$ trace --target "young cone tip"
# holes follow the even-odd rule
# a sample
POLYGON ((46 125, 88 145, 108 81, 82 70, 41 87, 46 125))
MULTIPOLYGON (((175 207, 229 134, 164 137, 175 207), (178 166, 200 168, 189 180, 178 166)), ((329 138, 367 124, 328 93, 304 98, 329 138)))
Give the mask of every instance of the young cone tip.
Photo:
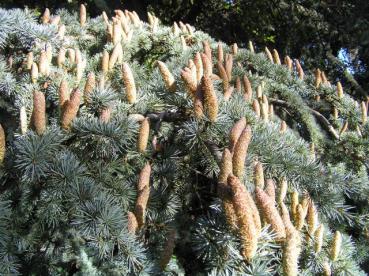
POLYGON ((137 143, 138 151, 142 153, 146 151, 147 146, 149 137, 150 127, 149 118, 145 118, 141 123, 141 126, 139 131, 139 135, 137 143))
POLYGON ((203 76, 201 83, 201 88, 203 92, 204 100, 204 104, 205 110, 209 119, 212 123, 217 121, 218 109, 218 102, 216 94, 214 90, 213 82, 212 82, 211 78, 207 76, 203 76))
POLYGON ((72 93, 71 93, 70 100, 69 100, 65 102, 65 106, 63 109, 61 121, 61 125, 63 129, 68 130, 69 130, 72 122, 77 115, 79 109, 81 97, 81 93, 80 93, 79 89, 75 88, 72 93))
POLYGON ((34 91, 33 94, 33 111, 32 115, 33 125, 35 129, 37 134, 40 135, 45 131, 46 127, 46 108, 45 97, 43 93, 38 91, 34 91))
POLYGON ((235 175, 241 179, 242 179, 244 174, 245 160, 247 155, 248 147, 250 143, 252 137, 252 133, 251 128, 248 124, 243 130, 236 144, 234 149, 232 163, 233 161, 233 171, 234 175, 235 175))
POLYGON ((232 128, 230 132, 229 138, 230 142, 230 150, 233 152, 235 146, 242 132, 246 126, 246 119, 247 118, 243 117, 237 121, 232 128))
POLYGON ((134 79, 133 74, 130 67, 127 63, 123 63, 122 68, 123 81, 125 86, 126 92, 126 94, 128 102, 132 104, 136 102, 136 87, 134 79))

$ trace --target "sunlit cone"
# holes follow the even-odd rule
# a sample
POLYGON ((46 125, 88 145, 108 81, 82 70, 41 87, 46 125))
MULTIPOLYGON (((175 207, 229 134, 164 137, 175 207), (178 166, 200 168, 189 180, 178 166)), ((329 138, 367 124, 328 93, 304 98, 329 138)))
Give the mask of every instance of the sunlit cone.
POLYGON ((283 120, 281 120, 280 128, 279 131, 281 134, 285 133, 287 129, 287 125, 285 121, 283 120))
POLYGON ((82 27, 85 25, 87 17, 86 8, 82 3, 80 6, 80 23, 82 27))
POLYGON ((175 247, 176 231, 173 229, 171 229, 168 234, 166 238, 167 238, 166 242, 162 251, 160 258, 160 263, 159 261, 160 267, 163 271, 164 270, 168 264, 173 254, 174 249, 175 247))
POLYGON ((232 190, 233 198, 233 203, 236 213, 238 220, 238 231, 241 241, 242 248, 241 252, 245 259, 249 261, 253 258, 256 253, 257 247, 257 243, 258 235, 257 230, 254 223, 254 220, 245 195, 245 190, 241 188, 241 184, 238 179, 234 176, 228 176, 228 184, 232 190))
POLYGON ((136 122, 141 122, 146 118, 143 115, 139 114, 130 114, 128 117, 129 120, 136 122))
POLYGON ((247 155, 248 147, 250 143, 252 135, 251 127, 250 126, 246 126, 242 132, 234 148, 232 161, 233 163, 233 174, 241 179, 243 178, 244 174, 245 160, 247 155))
POLYGON ((299 194, 296 190, 292 193, 291 198, 291 212, 293 216, 294 220, 296 220, 297 216, 297 207, 299 204, 299 194))
POLYGON ((58 37, 62 40, 63 40, 65 35, 66 29, 65 25, 63 24, 59 26, 58 29, 58 37))
POLYGON ((46 128, 46 110, 45 97, 43 93, 38 91, 34 91, 33 94, 33 107, 32 120, 32 124, 35 130, 38 135, 42 135, 44 132, 46 128))
POLYGON ((267 223, 271 225, 272 230, 276 233, 276 238, 279 239, 283 239, 287 236, 286 235, 284 224, 282 219, 275 205, 274 206, 274 202, 263 190, 258 187, 255 188, 255 193, 256 203, 262 215, 262 217, 267 223))
POLYGON ((189 24, 185 24, 187 31, 191 36, 194 35, 194 31, 193 27, 189 24))
POLYGON ((246 74, 243 77, 243 84, 244 94, 244 98, 247 102, 251 102, 252 96, 252 89, 251 84, 246 74))
POLYGON ((293 63, 290 57, 288 56, 286 56, 284 60, 284 62, 287 67, 289 71, 292 71, 293 67, 293 63))
POLYGON ((361 127, 357 125, 356 128, 357 135, 360 137, 362 137, 362 133, 360 128, 361 127))
POLYGON ((62 68, 64 64, 66 57, 66 50, 64 48, 60 48, 57 58, 57 64, 58 68, 62 68))
POLYGON ((88 104, 89 94, 92 92, 96 85, 96 80, 94 72, 90 72, 87 76, 87 78, 84 89, 84 100, 85 104, 88 104))
POLYGON ((253 178, 255 187, 259 187, 260 189, 264 189, 265 182, 264 181, 264 172, 263 167, 261 162, 257 161, 256 161, 254 165, 254 171, 253 178))
POLYGON ((207 55, 203 53, 201 53, 201 58, 203 66, 203 75, 208 77, 212 76, 213 72, 212 71, 212 63, 209 59, 207 55))
POLYGON ((203 48, 205 54, 208 58, 210 61, 211 63, 212 59, 212 52, 209 42, 205 40, 205 41, 202 42, 203 48))
POLYGON ((279 182, 278 197, 278 202, 279 204, 283 202, 287 194, 288 186, 287 180, 284 176, 283 178, 281 178, 279 182))
POLYGON ((72 92, 70 96, 70 100, 69 100, 65 102, 61 118, 61 127, 66 130, 70 130, 70 125, 77 115, 79 109, 81 97, 81 93, 80 92, 76 87, 72 92))
POLYGON ((286 235, 287 234, 293 231, 297 231, 296 230, 291 221, 291 220, 288 209, 282 201, 280 204, 280 211, 283 222, 285 226, 286 231, 286 235))
POLYGON ((330 276, 332 275, 331 268, 328 262, 324 262, 323 267, 323 275, 326 276, 330 276))
POLYGON ((238 47, 237 43, 233 43, 235 44, 232 44, 231 49, 231 51, 233 55, 237 55, 238 51, 238 47))
POLYGON ((141 153, 145 152, 147 147, 149 137, 150 129, 150 125, 149 120, 148 118, 144 118, 146 119, 142 121, 140 128, 137 142, 137 146, 138 152, 142 152, 141 153))
POLYGON ((226 54, 225 67, 226 72, 228 77, 228 80, 230 81, 232 80, 232 76, 233 60, 233 56, 230 54, 226 54))
POLYGON ((204 75, 202 79, 201 86, 202 92, 203 90, 204 102, 204 107, 208 117, 211 122, 216 122, 218 113, 218 102, 216 94, 214 90, 213 83, 211 79, 205 75, 204 75))
POLYGON ((363 100, 361 103, 361 120, 363 124, 365 124, 367 120, 367 109, 366 104, 363 100))
POLYGON ((251 53, 255 53, 254 46, 253 47, 253 43, 254 42, 250 41, 248 43, 248 48, 251 53))
POLYGON ((222 200, 222 204, 226 219, 228 224, 231 228, 232 229, 237 229, 238 218, 237 217, 236 212, 233 205, 232 198, 232 193, 231 189, 226 180, 225 183, 223 182, 218 181, 217 190, 218 195, 221 200, 222 200))
POLYGON ((309 194, 305 194, 300 204, 301 204, 302 207, 304 212, 304 213, 305 218, 308 212, 309 207, 311 200, 309 196, 307 195, 309 194))
POLYGON ((257 88, 256 93, 256 97, 258 100, 262 99, 263 93, 263 89, 262 85, 258 85, 257 88))
POLYGON ((270 62, 274 63, 273 57, 269 49, 267 48, 269 47, 265 47, 265 53, 267 57, 270 61, 270 62))
POLYGON ((105 11, 103 11, 102 14, 103 19, 106 25, 109 24, 109 19, 105 11))
POLYGON ((194 113, 196 118, 202 118, 204 115, 204 98, 203 91, 199 85, 195 95, 194 104, 193 102, 194 108, 194 113))
POLYGON ((127 229, 129 233, 134 234, 136 233, 134 232, 136 232, 138 228, 138 224, 135 214, 129 211, 128 212, 128 218, 127 229))
POLYGON ((6 139, 4 130, 1 124, 0 125, 0 167, 2 163, 3 164, 5 156, 6 150, 6 139))
POLYGON ((274 63, 280 65, 281 63, 280 57, 278 51, 275 49, 273 49, 273 57, 274 63))
POLYGON ((55 15, 57 16, 53 16, 50 20, 50 24, 53 25, 58 26, 60 22, 61 18, 60 15, 55 15))
POLYGON ((26 63, 26 68, 27 70, 31 70, 33 62, 33 53, 32 51, 27 54, 26 63))
POLYGON ((276 200, 275 189, 275 184, 273 179, 267 179, 266 182, 265 193, 266 191, 267 195, 269 195, 272 200, 274 201, 276 200))
POLYGON ((157 61, 158 67, 165 84, 166 88, 171 92, 175 92, 176 90, 176 83, 174 77, 167 67, 166 64, 160 61, 157 61))
POLYGON ((348 120, 346 120, 342 126, 339 132, 339 134, 340 136, 346 132, 348 128, 348 120))
POLYGON ((50 19, 50 10, 47 8, 46 8, 41 18, 42 23, 45 24, 49 23, 50 19))
POLYGON ((81 61, 83 62, 77 63, 76 68, 76 81, 79 82, 80 82, 83 77, 85 68, 86 66, 86 62, 85 60, 81 61))
POLYGON ((317 228, 318 224, 318 214, 315 206, 313 202, 311 200, 310 203, 308 207, 307 218, 308 229, 308 233, 312 236, 313 236, 317 228))
POLYGON ((191 97, 193 100, 195 97, 195 96, 197 89, 197 82, 196 78, 193 78, 192 73, 189 68, 186 67, 186 68, 181 71, 181 77, 184 82, 186 86, 186 89, 188 93, 191 97))
POLYGON ((113 28, 112 24, 108 23, 106 26, 107 41, 110 42, 112 42, 113 38, 113 28))
POLYGON ((70 48, 68 48, 67 51, 67 56, 71 64, 74 64, 76 60, 76 54, 74 49, 70 48))
POLYGON ((59 95, 59 105, 61 110, 63 111, 65 104, 69 99, 70 95, 69 91, 68 82, 64 79, 63 79, 60 84, 58 93, 59 95))
POLYGON ((150 180, 151 170, 151 166, 149 162, 147 162, 140 172, 137 184, 137 187, 138 191, 142 190, 145 186, 149 186, 150 180))
POLYGON ((333 114, 332 115, 334 120, 338 120, 339 113, 337 108, 335 107, 333 107, 333 113, 332 111, 333 114))
POLYGON ((188 63, 188 67, 190 71, 193 82, 195 82, 196 84, 197 80, 197 71, 196 66, 193 60, 191 59, 189 59, 188 63))
POLYGON ((283 270, 283 275, 286 276, 295 276, 299 275, 298 268, 298 262, 301 250, 301 242, 299 234, 297 231, 292 231, 288 233, 287 234, 286 239, 283 246, 282 264, 283 270))
POLYGON ((296 68, 299 79, 303 80, 304 78, 304 72, 298 59, 295 60, 296 68))
POLYGON ((109 68, 109 53, 105 50, 104 49, 101 61, 101 69, 104 74, 108 72, 109 68))
POLYGON ((321 75, 322 83, 326 85, 328 82, 328 80, 326 76, 324 71, 321 71, 321 75))
POLYGON ((36 83, 38 78, 39 72, 38 67, 36 63, 33 63, 31 69, 31 79, 33 83, 36 83))
POLYGON ((217 57, 218 63, 223 64, 224 60, 224 53, 222 44, 219 41, 217 51, 217 57))
POLYGON ((237 142, 241 134, 245 128, 246 126, 246 119, 247 118, 243 117, 237 121, 232 128, 229 135, 230 145, 230 151, 233 152, 237 142))
POLYGON ((200 82, 203 75, 203 67, 201 55, 199 52, 197 52, 194 58, 194 62, 196 67, 197 76, 197 80, 198 84, 200 82))
POLYGON ((26 108, 25 106, 21 106, 20 111, 20 127, 21 133, 22 135, 26 134, 28 126, 27 128, 27 124, 28 125, 27 121, 27 117, 26 108))
POLYGON ((145 186, 143 189, 138 191, 138 196, 136 202, 135 209, 134 213, 136 217, 138 225, 138 228, 140 228, 144 225, 145 221, 145 219, 146 209, 150 193, 150 188, 149 186, 145 186))
POLYGON ((181 34, 180 38, 182 46, 183 51, 187 50, 188 48, 185 37, 182 35, 181 34))
POLYGON ((123 55, 123 51, 121 43, 117 43, 114 48, 109 59, 109 61, 108 66, 109 70, 113 69, 115 64, 117 63, 121 63, 122 61, 123 55))
POLYGON ((113 20, 113 32, 112 41, 114 45, 115 45, 121 42, 122 38, 123 29, 122 31, 122 29, 120 20, 113 20))
POLYGON ((39 74, 43 75, 47 75, 48 74, 48 70, 49 64, 46 53, 45 51, 41 51, 41 52, 39 60, 38 68, 39 70, 39 74))
POLYGON ((175 36, 178 36, 180 33, 180 28, 179 28, 177 23, 175 21, 172 27, 172 31, 175 36))
POLYGON ((324 225, 321 224, 317 229, 315 233, 314 242, 314 249, 315 253, 319 253, 322 249, 324 233, 324 225))
POLYGON ((131 70, 131 69, 127 63, 123 63, 122 68, 122 74, 123 80, 125 87, 126 96, 129 103, 132 104, 136 102, 136 97, 137 92, 136 91, 136 87, 132 71, 131 70))
POLYGON ((266 123, 269 119, 269 109, 268 100, 267 100, 265 95, 263 95, 263 99, 260 105, 261 117, 266 123), (266 99, 264 102, 264 98, 266 99))
POLYGON ((300 231, 303 228, 305 220, 305 216, 306 214, 301 204, 298 204, 297 208, 296 209, 296 216, 295 225, 296 229, 300 231))
POLYGON ((258 117, 259 118, 261 114, 260 107, 260 105, 257 99, 254 99, 253 102, 253 109, 255 113, 256 117, 258 117))
POLYGON ((340 231, 336 231, 334 235, 331 247, 330 256, 332 260, 332 261, 336 261, 338 258, 340 253, 342 241, 342 237, 340 231))
POLYGON ((224 67, 221 63, 218 62, 217 65, 218 73, 223 82, 223 91, 226 92, 229 87, 229 82, 227 74, 224 67))
POLYGON ((232 174, 233 170, 232 169, 232 154, 227 147, 223 152, 220 166, 220 170, 218 178, 218 182, 227 183, 227 179, 230 174, 232 174))
POLYGON ((320 69, 316 69, 315 74, 315 88, 319 88, 321 83, 322 83, 321 74, 321 73, 320 69))
POLYGON ((343 88, 340 82, 337 82, 337 95, 341 100, 344 96, 343 88))

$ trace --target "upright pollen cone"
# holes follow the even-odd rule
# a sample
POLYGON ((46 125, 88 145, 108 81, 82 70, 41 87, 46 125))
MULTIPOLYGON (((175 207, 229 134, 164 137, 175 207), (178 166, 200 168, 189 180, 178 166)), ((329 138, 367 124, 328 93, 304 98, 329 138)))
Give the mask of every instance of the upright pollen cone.
POLYGON ((6 144, 5 133, 3 128, 1 124, 0 125, 0 166, 3 162, 5 157, 6 148, 6 144))
POLYGON ((250 126, 246 126, 244 130, 242 132, 238 140, 234 149, 232 162, 233 161, 233 174, 241 179, 243 178, 244 172, 245 160, 247 155, 248 147, 250 143, 252 135, 251 127, 250 126))
POLYGON ((142 153, 146 151, 147 146, 149 137, 150 127, 149 120, 150 119, 146 118, 142 121, 141 126, 139 132, 139 134, 137 144, 138 151, 142 153))
POLYGON ((203 92, 204 100, 204 104, 205 110, 210 121, 212 122, 216 122, 218 113, 218 102, 216 94, 214 90, 213 83, 210 77, 205 75, 202 77, 201 88, 203 92))
POLYGON ((131 69, 127 63, 123 63, 122 68, 122 72, 123 80, 125 87, 127 99, 130 104, 132 104, 136 102, 136 93, 137 95, 135 82, 131 69))
POLYGON ((66 130, 69 130, 71 124, 73 120, 77 115, 79 109, 81 97, 81 93, 78 89, 74 89, 72 93, 71 92, 70 100, 67 101, 64 106, 61 118, 61 127, 66 130))
POLYGON ((176 90, 176 83, 174 77, 170 71, 169 70, 165 63, 158 61, 157 63, 161 74, 165 84, 166 88, 171 92, 175 92, 176 90))
POLYGON ((44 132, 46 128, 46 108, 45 97, 43 93, 38 91, 34 91, 33 94, 33 107, 32 120, 32 124, 35 130, 38 135, 42 135, 44 132))

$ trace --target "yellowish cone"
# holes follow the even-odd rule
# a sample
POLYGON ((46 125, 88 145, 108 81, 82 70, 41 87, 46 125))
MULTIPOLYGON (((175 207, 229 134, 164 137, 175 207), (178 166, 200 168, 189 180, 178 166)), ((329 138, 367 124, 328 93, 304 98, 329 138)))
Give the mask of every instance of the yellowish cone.
POLYGON ((234 148, 232 161, 233 167, 233 174, 239 178, 242 179, 244 175, 244 170, 246 157, 247 155, 248 147, 250 143, 252 135, 251 127, 250 126, 246 126, 243 130, 234 148))
POLYGON ((237 142, 243 130, 245 129, 246 125, 246 119, 247 118, 243 117, 237 121, 232 128, 229 135, 230 145, 230 151, 233 152, 237 142))
POLYGON ((65 102, 61 118, 61 127, 66 130, 69 130, 72 122, 76 117, 78 112, 81 99, 81 94, 79 90, 78 89, 74 89, 70 96, 70 100, 69 100, 65 102))
POLYGON ((211 122, 215 122, 217 121, 218 109, 218 100, 215 92, 214 89, 212 80, 208 76, 204 75, 202 79, 201 86, 201 90, 203 91, 204 101, 204 106, 207 116, 211 122))
POLYGON ((84 89, 84 100, 85 104, 88 104, 89 94, 92 92, 96 85, 96 80, 94 72, 90 72, 87 77, 87 78, 84 89))
POLYGON ((314 242, 314 249, 315 253, 317 253, 321 252, 323 243, 324 233, 324 225, 321 224, 317 229, 315 233, 314 242))
POLYGON ((80 23, 82 27, 85 25, 87 17, 86 8, 82 3, 80 6, 80 23))
POLYGON ((127 63, 123 63, 122 70, 123 81, 125 86, 125 89, 127 100, 130 104, 132 104, 136 102, 137 95, 135 81, 131 69, 127 63))
POLYGON ((263 167, 261 162, 257 161, 256 162, 254 165, 254 172, 253 176, 254 182, 255 187, 259 187, 260 189, 264 189, 264 172, 263 167))
POLYGON ((331 252, 330 258, 331 256, 332 261, 336 261, 338 258, 340 253, 342 241, 342 237, 340 232, 338 231, 336 231, 334 235, 331 247, 331 252))
POLYGON ((299 275, 298 266, 298 262, 301 251, 301 242, 299 234, 297 231, 292 231, 288 233, 287 234, 286 239, 283 246, 282 265, 283 271, 283 275, 286 276, 295 276, 299 275))
POLYGON ((161 74, 165 84, 166 88, 171 92, 175 92, 176 90, 176 83, 174 77, 167 67, 166 64, 160 61, 157 62, 157 63, 161 74))
POLYGON ((128 218, 127 229, 129 233, 134 234, 135 234, 138 228, 138 224, 135 214, 129 211, 128 214, 128 218))
POLYGON ((20 111, 20 127, 21 133, 22 135, 26 134, 28 126, 27 128, 27 124, 28 125, 27 121, 27 117, 26 108, 25 106, 21 106, 20 111))
POLYGON ((43 93, 38 91, 34 91, 33 94, 33 107, 32 120, 32 124, 35 130, 38 135, 42 135, 44 132, 46 128, 46 108, 45 97, 43 93))
POLYGON ((0 125, 0 167, 3 164, 5 156, 6 150, 6 139, 4 130, 1 124, 0 125))
POLYGON ((278 201, 279 204, 281 204, 284 200, 287 194, 288 186, 287 179, 284 177, 280 179, 279 184, 278 201))
POLYGON ((275 49, 273 49, 273 59, 275 64, 281 65, 281 62, 278 51, 275 49))
POLYGON ((146 118, 142 121, 141 126, 139 132, 138 140, 137 141, 137 145, 138 151, 142 153, 146 151, 147 146, 149 137, 150 129, 150 125, 149 120, 150 119, 146 118))

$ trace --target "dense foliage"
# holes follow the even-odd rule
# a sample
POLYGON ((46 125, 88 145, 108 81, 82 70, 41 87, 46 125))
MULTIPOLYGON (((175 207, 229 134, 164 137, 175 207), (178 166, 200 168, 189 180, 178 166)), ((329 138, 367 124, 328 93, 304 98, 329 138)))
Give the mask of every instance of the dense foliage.
POLYGON ((0 205, 0 274, 49 275, 295 275, 365 275, 363 268, 367 260, 369 183, 368 174, 369 129, 367 119, 367 102, 358 103, 343 91, 341 84, 330 83, 325 74, 319 70, 309 73, 304 71, 299 61, 280 57, 276 50, 260 49, 250 41, 248 49, 215 41, 209 35, 181 22, 170 27, 162 25, 157 17, 149 13, 149 23, 141 21, 135 12, 116 10, 113 19, 104 14, 95 18, 88 18, 83 4, 77 14, 61 9, 52 14, 48 10, 38 19, 32 10, 0 10, 0 105, 4 114, 0 131, 1 186, 0 205))

